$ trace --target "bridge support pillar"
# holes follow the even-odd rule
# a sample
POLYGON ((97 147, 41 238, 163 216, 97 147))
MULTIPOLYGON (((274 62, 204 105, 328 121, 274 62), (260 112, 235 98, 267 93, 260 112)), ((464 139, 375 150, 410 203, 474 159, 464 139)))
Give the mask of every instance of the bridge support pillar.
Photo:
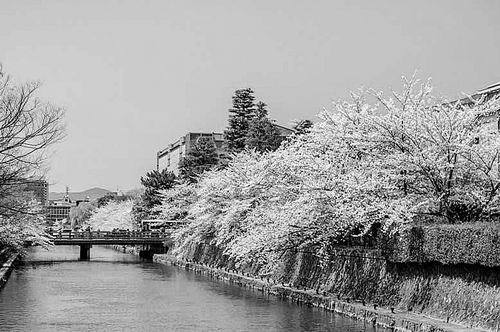
POLYGON ((149 245, 142 245, 142 247, 139 251, 139 257, 147 259, 151 259, 152 258, 152 254, 149 245))
POLYGON ((90 248, 93 246, 90 244, 81 244, 80 247, 80 260, 89 260, 90 258, 90 248))

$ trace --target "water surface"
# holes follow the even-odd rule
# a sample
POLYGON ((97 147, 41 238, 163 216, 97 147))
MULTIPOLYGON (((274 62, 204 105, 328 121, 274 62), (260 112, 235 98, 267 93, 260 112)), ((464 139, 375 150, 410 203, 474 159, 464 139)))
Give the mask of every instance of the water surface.
POLYGON ((8 282, 0 292, 0 330, 15 331, 348 331, 376 331, 373 327, 345 317, 306 306, 300 306, 246 289, 173 267, 140 260, 134 256, 117 252, 108 248, 94 246, 91 250, 91 261, 78 261, 79 246, 57 246, 49 252, 37 247, 25 258, 26 264, 14 270, 8 282))

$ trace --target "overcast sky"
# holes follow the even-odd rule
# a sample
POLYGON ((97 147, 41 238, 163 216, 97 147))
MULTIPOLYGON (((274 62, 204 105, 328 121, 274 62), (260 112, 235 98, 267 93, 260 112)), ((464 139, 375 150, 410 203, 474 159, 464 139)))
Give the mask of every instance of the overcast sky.
POLYGON ((67 184, 73 192, 96 186, 114 190, 118 187, 123 190, 139 187, 139 177, 155 167, 155 152, 190 131, 222 131, 226 125, 232 94, 236 88, 252 87, 257 98, 269 104, 271 117, 286 126, 294 119, 314 118, 323 107, 328 107, 332 100, 348 96, 348 91, 363 86, 383 89, 398 86, 401 74, 410 75, 417 68, 423 78, 432 76, 438 91, 451 98, 463 92, 471 93, 500 79, 500 1, 435 1, 333 1, 298 1, 288 0, 238 1, 180 0, 136 1, 112 0, 86 1, 0 1, 0 60, 5 70, 17 81, 40 80, 44 83, 41 93, 44 99, 67 109, 67 139, 56 147, 49 174, 52 191, 62 191, 67 184))

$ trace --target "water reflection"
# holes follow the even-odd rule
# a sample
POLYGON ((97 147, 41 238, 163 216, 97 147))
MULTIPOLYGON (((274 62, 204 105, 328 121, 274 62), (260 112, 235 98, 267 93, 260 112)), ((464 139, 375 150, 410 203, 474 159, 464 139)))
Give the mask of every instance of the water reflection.
POLYGON ((365 327, 363 323, 313 308, 302 307, 226 283, 214 281, 207 277, 167 266, 143 261, 134 256, 120 253, 107 248, 95 247, 91 249, 91 261, 78 261, 79 247, 61 246, 49 252, 37 249, 26 258, 26 264, 13 271, 11 278, 0 294, 0 325, 2 330, 25 331, 241 331, 374 331, 373 327, 365 327))

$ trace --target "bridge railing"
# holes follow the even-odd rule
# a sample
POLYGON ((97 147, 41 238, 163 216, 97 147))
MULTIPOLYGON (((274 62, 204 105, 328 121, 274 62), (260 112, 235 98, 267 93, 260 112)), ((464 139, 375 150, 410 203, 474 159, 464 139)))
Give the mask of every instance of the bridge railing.
POLYGON ((72 232, 64 231, 60 231, 58 232, 52 232, 51 234, 54 239, 118 239, 160 239, 168 237, 170 234, 165 232, 149 231, 70 231, 72 232))

